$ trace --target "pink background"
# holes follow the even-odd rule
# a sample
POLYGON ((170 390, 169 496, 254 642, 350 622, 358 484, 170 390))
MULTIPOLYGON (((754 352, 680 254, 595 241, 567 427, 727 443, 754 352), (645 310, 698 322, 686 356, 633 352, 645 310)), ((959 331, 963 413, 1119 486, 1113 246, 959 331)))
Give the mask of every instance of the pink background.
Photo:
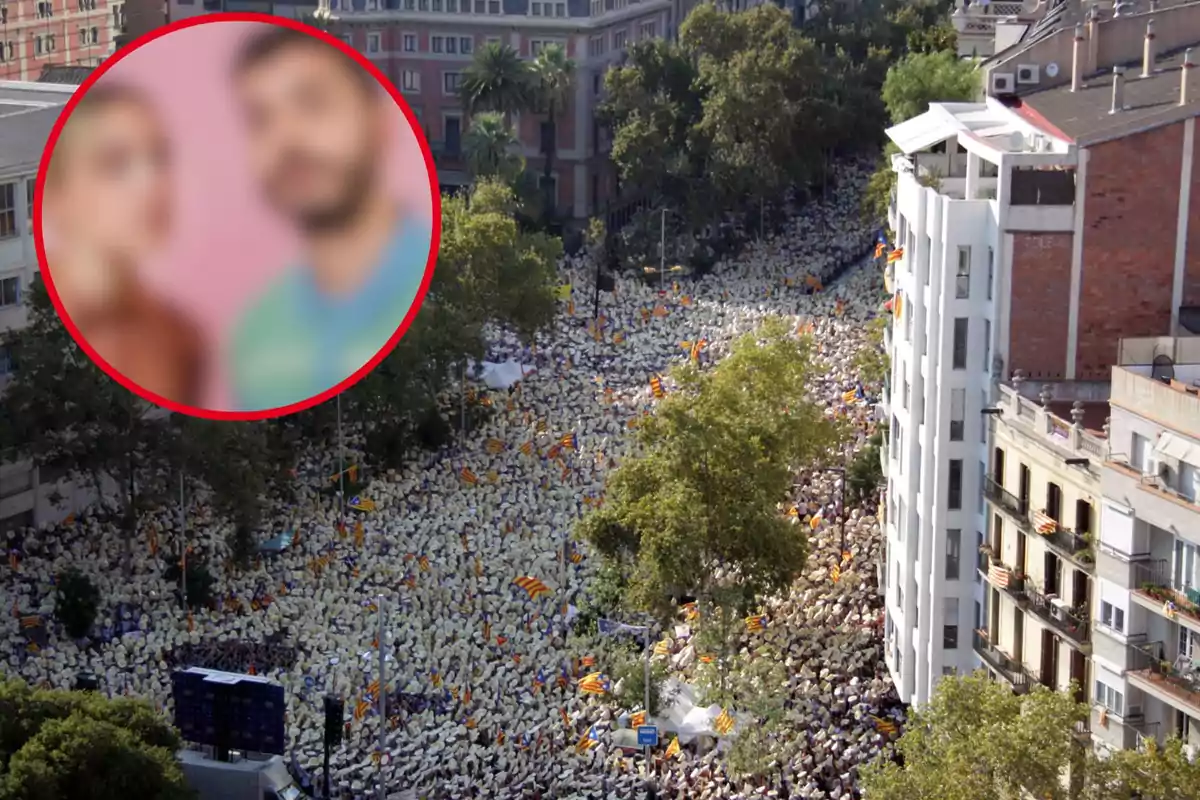
MULTIPOLYGON (((259 22, 215 22, 181 29, 147 43, 115 64, 96 84, 115 82, 137 86, 155 99, 173 144, 176 194, 175 233, 170 250, 159 264, 147 265, 146 278, 193 318, 217 353, 224 354, 230 329, 240 313, 277 274, 294 262, 299 246, 287 226, 262 203, 248 175, 240 125, 228 80, 232 59, 245 38, 267 26, 259 22)), ((395 143, 388 162, 389 180, 399 198, 413 215, 431 216, 432 204, 430 183, 422 149, 400 107, 396 108, 395 143)), ((226 376, 216 368, 205 408, 229 408, 226 376)))

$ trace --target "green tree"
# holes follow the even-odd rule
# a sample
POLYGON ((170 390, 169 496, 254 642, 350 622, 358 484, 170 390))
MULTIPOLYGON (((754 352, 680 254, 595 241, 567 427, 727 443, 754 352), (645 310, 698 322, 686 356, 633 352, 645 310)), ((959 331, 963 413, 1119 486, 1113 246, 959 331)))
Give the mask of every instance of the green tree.
POLYGON ((494 42, 477 49, 471 63, 464 72, 459 92, 465 110, 470 114, 486 111, 499 112, 510 126, 514 115, 532 108, 535 99, 533 78, 530 67, 510 45, 494 42))
POLYGON ((515 182, 525 168, 525 159, 520 153, 520 145, 515 132, 502 115, 496 112, 482 112, 473 116, 464 141, 465 157, 471 173, 477 180, 483 178, 495 178, 509 184, 515 182))
POLYGON ((884 330, 889 321, 886 317, 878 316, 866 323, 866 333, 864 345, 855 353, 853 364, 858 377, 864 384, 881 385, 890 373, 890 359, 883 346, 884 330))
POLYGON ((893 124, 898 124, 924 113, 932 102, 959 102, 974 100, 979 88, 980 74, 974 61, 960 59, 953 51, 911 52, 889 69, 882 90, 882 97, 893 124))
POLYGON ((759 332, 742 337, 716 368, 702 371, 688 364, 671 371, 677 386, 643 422, 638 435, 642 453, 624 463, 610 478, 606 504, 582 519, 578 530, 603 556, 626 566, 631 604, 666 619, 675 609, 673 597, 694 596, 741 613, 764 595, 790 584, 803 567, 808 544, 803 534, 778 512, 777 506, 790 492, 796 471, 820 461, 840 438, 841 431, 807 396, 813 373, 809 341, 791 338, 782 320, 772 319, 759 332))
POLYGON ((88 800, 120 800, 129 796, 152 800, 181 800, 192 797, 174 755, 181 743, 175 731, 144 702, 129 700, 109 700, 96 694, 32 689, 17 679, 0 683, 0 800, 39 800, 66 797, 88 800))
POLYGON ((883 483, 884 478, 881 459, 881 448, 886 428, 875 432, 870 438, 866 447, 859 451, 846 469, 846 500, 849 505, 862 505, 873 499, 874 495, 883 483))
POLYGON ((544 160, 543 165, 542 188, 544 196, 544 213, 552 217, 555 213, 555 200, 552 190, 552 175, 558 135, 557 120, 568 105, 575 81, 576 63, 568 57, 562 45, 554 44, 543 47, 533 61, 532 68, 534 95, 538 109, 545 114, 549 130, 541 143, 544 160))
POLYGON ((1116 751, 1107 759, 1094 758, 1090 760, 1081 796, 1087 800, 1125 800, 1134 797, 1144 800, 1171 800, 1200 797, 1200 761, 1194 761, 1189 758, 1180 739, 1172 736, 1161 746, 1149 739, 1144 749, 1116 751))
POLYGON ((59 576, 56 582, 55 616, 72 639, 79 639, 88 635, 96 617, 100 599, 99 590, 90 579, 75 569, 69 569, 59 576))

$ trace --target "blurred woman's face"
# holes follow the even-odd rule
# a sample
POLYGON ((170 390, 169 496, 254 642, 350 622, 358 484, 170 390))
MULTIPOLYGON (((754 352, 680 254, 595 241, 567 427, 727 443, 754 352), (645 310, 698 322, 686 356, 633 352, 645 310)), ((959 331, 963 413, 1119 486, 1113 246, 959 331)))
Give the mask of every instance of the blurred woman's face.
POLYGON ((80 120, 70 120, 56 145, 54 173, 46 184, 43 210, 48 231, 55 243, 105 262, 113 259, 140 262, 162 248, 169 232, 171 197, 168 143, 158 120, 146 106, 133 100, 119 100, 87 112, 80 120))

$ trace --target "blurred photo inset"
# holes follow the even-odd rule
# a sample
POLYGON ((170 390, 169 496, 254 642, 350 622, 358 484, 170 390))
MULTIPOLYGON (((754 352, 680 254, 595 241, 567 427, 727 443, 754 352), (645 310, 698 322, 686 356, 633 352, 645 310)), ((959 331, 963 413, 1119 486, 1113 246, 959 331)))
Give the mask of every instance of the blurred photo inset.
POLYGON ((43 184, 42 213, 56 235, 46 243, 47 262, 61 303, 83 337, 116 370, 149 391, 188 405, 198 401, 203 366, 199 336, 185 315, 146 287, 139 276, 142 265, 162 254, 172 230, 172 167, 169 143, 151 99, 132 88, 115 84, 94 89, 81 99, 60 133, 43 184))
POLYGON ((437 184, 426 142, 393 87, 382 84, 363 57, 313 29, 289 20, 230 18, 219 14, 187 21, 129 46, 101 66, 70 102, 46 149, 34 223, 42 271, 56 308, 72 334, 103 369, 142 396, 180 412, 227 419, 265 418, 312 405, 347 385, 383 354, 418 308, 435 260, 437 184))
POLYGON ((428 222, 408 215, 388 192, 382 167, 388 139, 388 115, 394 106, 372 76, 340 51, 299 31, 280 27, 254 37, 236 59, 232 76, 234 93, 245 123, 252 177, 269 206, 295 228, 303 245, 301 260, 281 276, 248 308, 236 329, 232 347, 234 394, 239 408, 250 410, 287 405, 332 387, 367 363, 392 335, 419 293, 432 234, 428 222))

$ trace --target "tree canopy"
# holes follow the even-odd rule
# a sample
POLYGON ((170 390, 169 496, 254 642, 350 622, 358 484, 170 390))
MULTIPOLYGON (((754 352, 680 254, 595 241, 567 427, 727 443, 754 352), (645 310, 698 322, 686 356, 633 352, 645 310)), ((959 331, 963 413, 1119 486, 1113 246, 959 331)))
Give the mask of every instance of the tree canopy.
POLYGON ((1200 765, 1189 763, 1178 739, 1169 739, 1163 747, 1121 751, 1103 759, 1076 732, 1076 724, 1087 719, 1090 708, 1067 693, 1051 691, 1037 683, 1029 694, 1017 695, 1004 683, 992 681, 982 671, 968 676, 942 678, 928 706, 912 710, 897 746, 904 765, 883 759, 863 770, 861 784, 865 800, 942 800, 949 785, 960 800, 1023 800, 1027 798, 1099 800, 1165 800, 1200 796, 1200 765))
POLYGON ((145 702, 127 699, 109 700, 97 694, 33 689, 17 679, 0 682, 0 800, 36 800, 65 797, 82 800, 184 800, 193 796, 174 757, 181 743, 174 729, 145 702))
POLYGON ((954 51, 942 50, 929 52, 912 52, 891 67, 882 88, 882 96, 892 123, 897 124, 924 113, 932 102, 952 102, 974 100, 979 87, 979 74, 974 61, 959 58, 954 51))
POLYGON ((638 429, 641 454, 626 461, 611 475, 604 505, 581 520, 578 532, 607 558, 623 563, 629 579, 628 595, 635 606, 665 618, 674 610, 673 597, 694 596, 739 611, 754 605, 760 597, 791 583, 803 567, 807 550, 806 537, 777 510, 790 492, 796 472, 819 461, 839 439, 841 430, 807 397, 813 374, 810 340, 793 338, 780 320, 770 320, 758 332, 741 337, 718 366, 704 371, 692 365, 678 367, 670 374, 676 385, 638 429))

